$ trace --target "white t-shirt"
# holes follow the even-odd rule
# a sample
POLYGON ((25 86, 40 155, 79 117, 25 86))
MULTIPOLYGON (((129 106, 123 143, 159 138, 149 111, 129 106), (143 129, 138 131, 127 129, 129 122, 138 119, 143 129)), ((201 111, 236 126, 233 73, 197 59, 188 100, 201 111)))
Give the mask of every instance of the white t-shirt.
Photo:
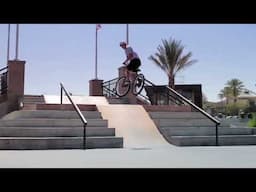
POLYGON ((131 60, 135 58, 139 58, 138 54, 136 52, 135 53, 131 47, 128 47, 125 49, 125 53, 128 58, 129 54, 133 53, 131 54, 133 55, 131 59, 131 60))

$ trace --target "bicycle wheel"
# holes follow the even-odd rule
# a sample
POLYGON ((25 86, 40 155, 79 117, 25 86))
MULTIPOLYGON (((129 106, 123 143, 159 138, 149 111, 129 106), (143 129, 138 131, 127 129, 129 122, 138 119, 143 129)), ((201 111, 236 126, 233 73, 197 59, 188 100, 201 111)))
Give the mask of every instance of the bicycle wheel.
POLYGON ((130 81, 126 79, 126 77, 124 76, 122 77, 120 77, 117 82, 116 85, 115 89, 116 91, 116 95, 120 96, 118 97, 122 97, 124 96, 129 92, 130 88, 131 84, 130 86, 130 81))
POLYGON ((135 79, 133 83, 133 94, 136 95, 140 94, 144 87, 144 83, 145 83, 144 79, 144 75, 142 74, 138 74, 135 79))

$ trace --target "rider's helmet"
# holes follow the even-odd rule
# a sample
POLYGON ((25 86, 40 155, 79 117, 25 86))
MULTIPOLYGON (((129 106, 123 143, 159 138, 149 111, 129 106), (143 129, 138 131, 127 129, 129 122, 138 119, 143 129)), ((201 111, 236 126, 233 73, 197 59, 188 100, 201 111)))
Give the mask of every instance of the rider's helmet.
POLYGON ((127 45, 127 43, 123 41, 121 43, 120 41, 120 46, 127 45))

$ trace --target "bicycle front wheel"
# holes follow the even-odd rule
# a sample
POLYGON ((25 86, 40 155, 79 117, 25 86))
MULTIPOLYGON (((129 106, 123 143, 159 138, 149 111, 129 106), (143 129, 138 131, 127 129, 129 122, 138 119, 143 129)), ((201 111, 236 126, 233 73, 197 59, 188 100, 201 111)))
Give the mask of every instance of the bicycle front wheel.
POLYGON ((126 79, 126 77, 124 76, 122 77, 120 77, 117 82, 116 85, 115 89, 116 91, 116 95, 120 96, 118 97, 122 97, 124 96, 129 92, 130 88, 130 81, 126 79))
POLYGON ((144 87, 145 82, 144 75, 142 74, 138 74, 135 79, 133 83, 133 94, 136 95, 140 94, 144 87))

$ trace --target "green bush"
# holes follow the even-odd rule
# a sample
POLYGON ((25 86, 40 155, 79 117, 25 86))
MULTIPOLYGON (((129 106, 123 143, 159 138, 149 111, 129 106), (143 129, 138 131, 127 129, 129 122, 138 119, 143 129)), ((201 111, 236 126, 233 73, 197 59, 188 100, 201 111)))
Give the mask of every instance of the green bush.
POLYGON ((256 127, 256 113, 253 113, 253 118, 249 120, 248 125, 250 127, 256 127))

